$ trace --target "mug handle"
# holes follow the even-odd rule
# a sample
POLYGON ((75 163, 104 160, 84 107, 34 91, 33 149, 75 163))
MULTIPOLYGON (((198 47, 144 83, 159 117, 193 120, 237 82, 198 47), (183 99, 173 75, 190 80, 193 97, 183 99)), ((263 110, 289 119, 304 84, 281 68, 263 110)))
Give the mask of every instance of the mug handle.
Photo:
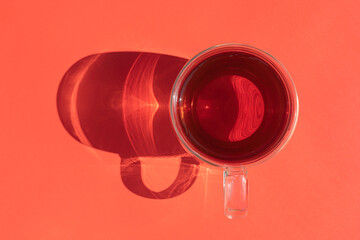
POLYGON ((245 167, 229 167, 224 170, 223 178, 224 200, 224 210, 225 216, 230 219, 239 218, 247 216, 248 202, 248 185, 247 172, 245 167))

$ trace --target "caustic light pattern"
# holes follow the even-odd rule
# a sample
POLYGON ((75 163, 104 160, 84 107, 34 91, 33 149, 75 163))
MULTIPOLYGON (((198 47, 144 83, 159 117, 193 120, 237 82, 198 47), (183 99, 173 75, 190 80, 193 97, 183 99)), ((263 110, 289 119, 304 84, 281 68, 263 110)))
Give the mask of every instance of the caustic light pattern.
POLYGON ((238 101, 238 110, 239 108, 237 119, 235 124, 229 135, 229 140, 232 142, 239 141, 247 138, 253 134, 257 130, 261 123, 264 115, 264 102, 261 94, 257 87, 251 82, 245 78, 238 76, 233 75, 231 78, 232 85, 236 93, 238 101))
POLYGON ((159 55, 145 54, 140 53, 130 70, 126 79, 125 82, 123 97, 123 111, 125 130, 134 149, 139 156, 144 155, 154 155, 157 153, 154 139, 153 126, 153 122, 154 116, 159 107, 159 104, 156 99, 153 92, 153 85, 155 68, 159 59, 159 55), (140 142, 142 144, 136 144, 140 142))

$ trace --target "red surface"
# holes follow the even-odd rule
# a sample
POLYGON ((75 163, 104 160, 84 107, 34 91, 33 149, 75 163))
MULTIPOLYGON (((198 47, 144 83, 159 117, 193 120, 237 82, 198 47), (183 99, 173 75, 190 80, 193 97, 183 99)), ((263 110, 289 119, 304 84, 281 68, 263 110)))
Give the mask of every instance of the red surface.
MULTIPOLYGON (((1 163, 0 238, 5 239, 191 239, 199 238, 218 239, 360 239, 360 161, 359 91, 358 84, 359 68, 360 34, 358 30, 360 4, 356 1, 224 1, 220 2, 198 1, 66 1, 58 2, 36 1, 8 1, 3 3, 0 11, 1 39, 1 73, 0 102, 1 116, 0 155, 1 163), (84 146, 71 137, 60 122, 56 106, 56 95, 61 78, 71 65, 81 58, 91 54, 112 51, 142 51, 162 53, 187 58, 210 46, 228 41, 252 45, 271 53, 284 64, 292 76, 298 91, 300 106, 299 122, 293 137, 285 148, 271 160, 249 169, 250 201, 248 218, 232 222, 223 216, 222 175, 220 170, 201 165, 197 180, 185 193, 170 199, 149 199, 134 194, 125 187, 120 178, 120 163, 118 155, 84 146)), ((143 181, 151 190, 160 191, 168 187, 177 176, 180 158, 159 159, 146 158, 142 174, 143 181)))

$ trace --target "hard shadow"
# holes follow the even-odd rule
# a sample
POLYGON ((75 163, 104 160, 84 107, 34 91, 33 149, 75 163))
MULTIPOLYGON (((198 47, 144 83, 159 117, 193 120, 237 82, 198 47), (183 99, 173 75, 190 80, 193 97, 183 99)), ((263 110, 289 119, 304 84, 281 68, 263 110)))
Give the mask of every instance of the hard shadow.
POLYGON ((121 158, 121 178, 125 186, 132 192, 143 197, 155 199, 171 198, 180 195, 190 188, 196 179, 199 171, 199 162, 186 154, 181 146, 171 125, 169 110, 169 105, 171 89, 177 75, 187 60, 182 58, 162 54, 139 52, 111 52, 91 55, 79 60, 67 71, 60 83, 57 96, 57 106, 60 119, 64 127, 70 135, 83 144, 101 150, 119 154, 121 158), (166 190, 155 192, 146 187, 141 177, 141 157, 174 157, 175 155, 181 157, 179 172, 174 182, 166 190))

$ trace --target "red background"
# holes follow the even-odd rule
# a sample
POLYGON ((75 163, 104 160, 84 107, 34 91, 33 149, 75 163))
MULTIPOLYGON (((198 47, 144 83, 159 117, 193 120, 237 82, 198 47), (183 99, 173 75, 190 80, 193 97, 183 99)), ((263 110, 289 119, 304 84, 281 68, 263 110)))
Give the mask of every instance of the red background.
MULTIPOLYGON (((107 1, 14 1, 3 2, 0 11, 1 26, 0 149, 1 166, 0 171, 0 239, 193 239, 197 238, 218 239, 360 239, 360 178, 359 75, 360 5, 358 1, 283 1, 237 1, 233 0, 215 1, 107 1), (230 42, 249 44, 269 52, 284 64, 292 76, 298 91, 300 106, 299 122, 293 138, 283 150, 271 160, 249 169, 250 193, 249 217, 236 221, 230 221, 223 216, 222 179, 221 170, 208 168, 202 164, 199 176, 193 186, 180 196, 165 200, 146 199, 133 194, 122 185, 119 174, 119 157, 115 154, 90 149, 75 141, 64 129, 58 117, 56 106, 56 92, 62 76, 73 63, 89 54, 111 51, 145 51, 163 53, 187 58, 212 45, 230 42)), ((142 177, 149 187, 159 191, 171 184, 178 170, 177 159, 145 167, 142 177)))

